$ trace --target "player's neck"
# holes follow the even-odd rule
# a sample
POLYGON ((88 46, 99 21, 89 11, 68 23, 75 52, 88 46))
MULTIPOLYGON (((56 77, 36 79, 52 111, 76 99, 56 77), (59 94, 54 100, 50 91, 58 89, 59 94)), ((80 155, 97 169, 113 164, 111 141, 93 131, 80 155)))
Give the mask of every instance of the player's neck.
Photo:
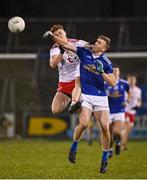
POLYGON ((103 54, 105 52, 93 52, 94 56, 99 56, 103 54))
POLYGON ((116 81, 119 81, 120 79, 120 77, 115 77, 116 81))
POLYGON ((130 85, 131 89, 132 88, 136 87, 136 85, 130 85))

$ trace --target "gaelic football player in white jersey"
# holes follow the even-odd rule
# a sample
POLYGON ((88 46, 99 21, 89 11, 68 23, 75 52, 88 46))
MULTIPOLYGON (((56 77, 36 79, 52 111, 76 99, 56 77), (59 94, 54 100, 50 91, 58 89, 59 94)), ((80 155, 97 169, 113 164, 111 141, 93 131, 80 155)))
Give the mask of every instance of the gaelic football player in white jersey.
POLYGON ((131 95, 130 100, 129 102, 126 102, 125 115, 124 129, 123 134, 122 149, 126 149, 127 148, 127 144, 126 146, 128 139, 129 133, 130 133, 134 124, 136 112, 139 107, 140 109, 140 107, 142 103, 142 99, 141 97, 142 93, 141 89, 137 86, 136 87, 137 79, 135 74, 129 74, 127 78, 128 82, 130 86, 130 91, 131 95))
MULTIPOLYGON (((59 75, 59 80, 57 92, 53 100, 51 109, 54 114, 62 112, 70 101, 72 96, 72 102, 78 102, 80 95, 81 91, 80 86, 79 72, 79 68, 80 62, 78 56, 74 53, 68 50, 63 50, 65 49, 61 48, 56 42, 50 50, 50 58, 49 63, 51 67, 52 68, 56 68, 58 65, 59 75)), ((81 47, 89 43, 86 42, 86 41, 74 39, 68 39, 62 25, 58 24, 57 24, 53 26, 52 27, 50 31, 55 35, 76 46, 81 46, 81 47)))

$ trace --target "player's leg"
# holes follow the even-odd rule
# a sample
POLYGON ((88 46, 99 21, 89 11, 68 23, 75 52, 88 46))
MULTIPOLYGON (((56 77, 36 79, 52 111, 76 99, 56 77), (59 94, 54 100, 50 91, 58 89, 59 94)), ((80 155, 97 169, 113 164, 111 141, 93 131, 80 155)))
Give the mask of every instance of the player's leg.
POLYGON ((57 92, 54 97, 53 100, 51 107, 53 115, 54 114, 62 112, 70 101, 70 97, 67 95, 61 92, 57 92))
POLYGON ((116 155, 120 154, 120 150, 122 137, 122 132, 123 122, 120 120, 115 120, 114 123, 113 129, 113 133, 114 137, 113 137, 115 144, 115 153, 116 155))
POLYGON ((113 143, 114 145, 113 136, 113 127, 114 123, 112 121, 109 125, 110 135, 110 144, 109 153, 109 157, 110 159, 113 155, 113 143))
POLYGON ((101 132, 101 142, 103 151, 100 170, 101 173, 105 173, 107 171, 108 161, 108 155, 109 151, 110 139, 109 124, 109 111, 107 110, 100 110, 102 111, 94 112, 94 116, 95 116, 97 122, 99 122, 99 124, 101 132))
POLYGON ((70 114, 71 114, 77 111, 81 106, 81 104, 79 100, 80 99, 81 91, 80 77, 77 77, 75 81, 75 86, 72 92, 72 100, 69 110, 68 110, 70 114))
POLYGON ((75 86, 72 92, 72 102, 73 104, 79 101, 81 93, 81 86, 80 81, 80 77, 78 76, 75 81, 75 86))
POLYGON ((121 148, 124 150, 128 149, 127 148, 127 143, 129 135, 129 134, 131 131, 132 127, 130 122, 129 121, 125 121, 124 124, 122 136, 122 143, 121 148))
POLYGON ((89 124, 88 122, 87 135, 87 140, 89 145, 93 145, 92 144, 93 136, 92 138, 93 132, 93 128, 94 126, 93 119, 90 119, 89 124))
POLYGON ((122 149, 126 150, 127 148, 127 142, 129 137, 129 133, 130 133, 134 124, 135 119, 135 115, 129 114, 131 113, 126 113, 124 125, 123 123, 123 127, 122 140, 122 149))
POLYGON ((70 148, 70 150, 68 158, 71 163, 75 163, 76 159, 76 155, 78 146, 78 143, 82 137, 84 131, 87 127, 90 119, 91 113, 92 113, 91 110, 86 107, 82 107, 81 110, 81 112, 79 118, 79 123, 76 127, 74 131, 73 140, 73 142, 70 148))

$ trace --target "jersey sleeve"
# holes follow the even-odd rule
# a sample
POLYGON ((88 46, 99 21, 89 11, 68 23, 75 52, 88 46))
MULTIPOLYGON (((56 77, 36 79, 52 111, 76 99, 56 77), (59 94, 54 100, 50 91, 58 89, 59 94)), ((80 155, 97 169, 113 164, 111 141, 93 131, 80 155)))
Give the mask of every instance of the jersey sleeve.
POLYGON ((50 57, 54 56, 55 55, 59 55, 60 53, 60 49, 58 47, 54 47, 50 49, 50 57))
POLYGON ((83 40, 79 40, 77 44, 77 46, 82 47, 83 47, 89 43, 83 40))
POLYGON ((109 83, 105 82, 104 83, 105 90, 107 90, 109 85, 107 84, 109 83))
POLYGON ((126 91, 129 92, 130 88, 129 83, 126 82, 125 85, 126 91))
POLYGON ((77 47, 77 54, 81 61, 81 57, 83 56, 83 53, 85 49, 84 47, 77 47))
POLYGON ((113 73, 113 66, 111 62, 108 63, 107 61, 105 64, 104 70, 106 74, 110 74, 113 73))

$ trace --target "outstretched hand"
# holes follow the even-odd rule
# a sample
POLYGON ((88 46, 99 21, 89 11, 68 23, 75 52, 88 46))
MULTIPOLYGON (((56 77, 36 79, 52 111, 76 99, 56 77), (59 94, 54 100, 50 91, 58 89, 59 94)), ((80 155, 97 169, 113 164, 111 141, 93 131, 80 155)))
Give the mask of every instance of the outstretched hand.
POLYGON ((43 35, 43 39, 47 39, 48 38, 52 40, 54 36, 52 32, 50 31, 46 31, 43 35))

